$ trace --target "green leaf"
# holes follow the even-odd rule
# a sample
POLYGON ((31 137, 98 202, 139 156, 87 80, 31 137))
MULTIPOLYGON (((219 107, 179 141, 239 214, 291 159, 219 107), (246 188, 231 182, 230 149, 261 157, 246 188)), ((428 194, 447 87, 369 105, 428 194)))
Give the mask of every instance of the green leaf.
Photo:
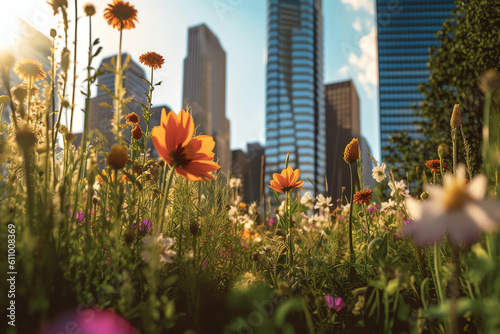
POLYGON ((285 321, 288 314, 294 311, 302 311, 302 304, 301 300, 296 298, 292 298, 287 300, 283 303, 279 305, 276 311, 275 316, 275 322, 277 326, 281 328, 285 325, 285 321))

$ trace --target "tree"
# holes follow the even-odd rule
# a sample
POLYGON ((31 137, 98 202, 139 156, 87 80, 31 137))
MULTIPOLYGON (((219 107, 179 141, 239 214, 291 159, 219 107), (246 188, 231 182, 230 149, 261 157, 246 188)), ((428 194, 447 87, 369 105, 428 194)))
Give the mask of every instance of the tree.
MULTIPOLYGON (((500 1, 484 0, 475 0, 457 1, 451 17, 445 21, 442 28, 435 35, 439 42, 438 46, 431 47, 427 64, 430 71, 429 81, 421 84, 418 91, 424 95, 424 99, 419 106, 414 106, 416 114, 421 116, 421 121, 416 122, 419 126, 419 132, 424 136, 425 140, 415 140, 403 133, 391 137, 392 146, 387 146, 382 149, 388 152, 387 162, 396 166, 396 173, 400 176, 409 172, 411 180, 415 175, 416 166, 424 166, 426 160, 437 159, 437 148, 440 143, 450 144, 450 117, 455 104, 460 104, 462 112, 464 134, 471 147, 471 162, 475 171, 482 168, 481 151, 481 144, 483 109, 483 95, 478 86, 481 74, 488 69, 500 70, 500 1)), ((498 93, 493 100, 492 109, 498 112, 499 102, 498 93)), ((459 152, 463 152, 463 139, 461 134, 459 152)), ((459 161, 465 161, 462 157, 459 161)))

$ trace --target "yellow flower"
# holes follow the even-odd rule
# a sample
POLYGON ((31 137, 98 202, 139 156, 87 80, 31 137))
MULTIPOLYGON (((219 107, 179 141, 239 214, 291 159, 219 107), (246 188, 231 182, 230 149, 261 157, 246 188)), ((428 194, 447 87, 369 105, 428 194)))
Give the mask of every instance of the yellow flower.
POLYGON ((20 61, 15 64, 14 71, 18 76, 22 80, 26 80, 31 78, 32 82, 44 79, 46 75, 41 66, 40 62, 28 59, 25 59, 20 61))

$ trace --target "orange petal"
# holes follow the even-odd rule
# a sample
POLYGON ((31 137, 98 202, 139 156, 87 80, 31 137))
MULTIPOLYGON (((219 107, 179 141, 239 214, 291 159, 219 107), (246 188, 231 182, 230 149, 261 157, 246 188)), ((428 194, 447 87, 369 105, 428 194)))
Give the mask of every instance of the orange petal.
POLYGON ((280 188, 273 187, 271 186, 267 186, 270 188, 280 193, 284 193, 284 191, 280 188))
POLYGON ((170 111, 166 117, 164 123, 162 123, 166 133, 165 139, 167 151, 172 152, 176 150, 179 144, 176 139, 176 133, 178 130, 178 123, 177 118, 174 112, 170 111))
POLYGON ((300 175, 300 171, 301 170, 297 169, 296 170, 292 172, 290 183, 292 185, 296 183, 300 175))
POLYGON ((212 161, 198 160, 200 161, 192 161, 187 164, 184 168, 176 168, 176 172, 177 172, 182 176, 190 180, 194 181, 210 179, 215 179, 214 175, 210 174, 210 172, 214 171, 222 167, 218 165, 218 164, 212 161))
POLYGON ((152 130, 152 137, 153 143, 158 153, 164 160, 171 159, 170 156, 170 152, 168 152, 166 145, 166 134, 165 129, 161 126, 155 126, 152 130))
POLYGON ((210 160, 214 158, 214 153, 212 152, 215 146, 215 142, 211 136, 203 135, 199 135, 191 140, 189 143, 194 148, 195 154, 192 160, 210 160))
POLYGON ((283 188, 288 187, 288 185, 287 181, 285 177, 279 174, 274 174, 275 176, 275 180, 279 182, 283 188))
POLYGON ((182 109, 177 116, 178 121, 181 129, 180 128, 178 134, 179 136, 177 138, 181 144, 181 146, 186 146, 191 140, 193 136, 194 130, 194 122, 192 116, 187 112, 183 109, 182 109))

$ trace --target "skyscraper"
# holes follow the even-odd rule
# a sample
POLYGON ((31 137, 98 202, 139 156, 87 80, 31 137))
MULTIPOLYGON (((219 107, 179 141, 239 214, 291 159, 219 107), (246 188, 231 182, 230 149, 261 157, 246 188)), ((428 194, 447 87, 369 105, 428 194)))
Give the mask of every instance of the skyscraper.
POLYGON ((289 165, 295 168, 300 168, 301 178, 304 182, 304 189, 313 193, 323 192, 326 167, 324 87, 323 82, 323 41, 322 4, 321 0, 268 0, 268 33, 266 119, 266 183, 268 184, 273 174, 283 169, 287 153, 290 154, 289 165), (308 181, 307 177, 316 184, 316 188, 308 181))
POLYGON ((214 34, 204 23, 197 26, 189 28, 187 56, 184 61, 183 103, 190 104, 195 125, 199 127, 197 133, 213 136, 216 143, 215 150, 215 160, 219 159, 222 172, 227 172, 231 167, 230 132, 229 121, 226 117, 226 55, 218 39, 214 34))
POLYGON ((342 158, 346 145, 354 138, 359 138, 361 144, 359 99, 353 81, 347 81, 325 85, 326 133, 327 161, 327 170, 326 174, 328 183, 328 195, 335 199, 340 198, 342 186, 347 188, 347 195, 350 191, 350 173, 349 166, 342 158))
MULTIPOLYGON (((146 125, 144 120, 142 108, 137 102, 146 103, 146 93, 149 89, 149 85, 142 80, 141 76, 147 77, 144 68, 134 61, 130 60, 130 66, 124 73, 123 86, 126 91, 125 97, 133 96, 133 101, 130 102, 123 111, 123 116, 133 112, 139 115, 140 119, 139 123, 143 132, 146 132, 146 125)), ((108 142, 108 147, 116 142, 115 137, 112 131, 112 122, 115 109, 108 107, 113 105, 113 100, 111 96, 101 89, 98 89, 96 97, 91 98, 89 110, 89 128, 92 130, 99 130, 106 138, 108 142)), ((153 106, 151 110, 152 114, 150 119, 149 130, 161 124, 161 112, 164 108, 168 114, 170 107, 166 106, 153 106)), ((98 77, 98 85, 104 84, 111 92, 114 92, 114 86, 115 74, 109 71, 98 77)), ((148 143, 148 148, 152 157, 158 157, 158 156, 151 139, 148 143)), ((130 141, 131 137, 131 128, 127 127, 123 133, 126 141, 130 141)), ((102 64, 111 64, 111 59, 116 56, 104 58, 101 63, 100 70, 106 70, 102 64)), ((124 61, 129 55, 125 53, 121 56, 124 61)), ((76 137, 79 141, 79 136, 76 137)), ((155 98, 153 97, 153 103, 155 98)))
MULTIPOLYGON (((419 119, 412 108, 414 104, 418 105, 423 99, 423 95, 418 93, 417 89, 420 83, 428 81, 429 73, 427 66, 429 47, 437 44, 434 34, 441 28, 446 18, 451 17, 451 11, 455 8, 454 0, 436 0, 432 1, 416 0, 399 1, 403 4, 397 6, 393 0, 377 0, 379 84, 380 118, 381 142, 382 148, 390 143, 391 136, 398 133, 405 132, 414 138, 418 138, 417 127, 413 122, 419 119)), ((382 161, 386 155, 382 152, 382 161)))

